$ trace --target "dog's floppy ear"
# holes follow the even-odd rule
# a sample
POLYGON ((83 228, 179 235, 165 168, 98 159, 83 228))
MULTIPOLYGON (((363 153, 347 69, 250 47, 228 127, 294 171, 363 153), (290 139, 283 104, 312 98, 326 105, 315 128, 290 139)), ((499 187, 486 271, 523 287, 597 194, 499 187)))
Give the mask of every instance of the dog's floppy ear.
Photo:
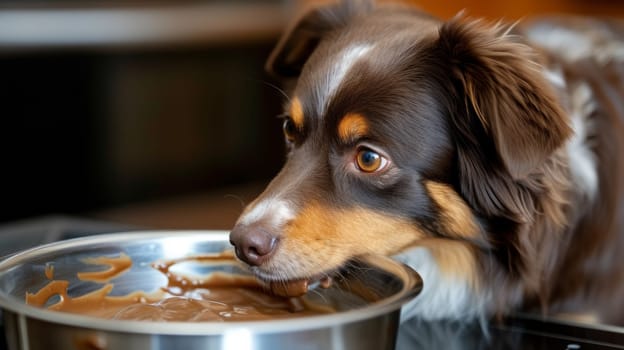
POLYGON ((470 21, 457 17, 441 25, 437 47, 445 58, 446 68, 452 72, 453 93, 460 101, 451 117, 457 136, 462 187, 466 191, 465 195, 484 212, 495 215, 506 213, 521 221, 531 210, 531 194, 517 184, 525 179, 560 147, 572 133, 564 113, 557 103, 555 93, 543 76, 541 68, 533 59, 535 53, 527 46, 518 42, 500 26, 488 26, 478 21, 470 21))
POLYGON ((450 56, 453 72, 463 85, 469 106, 474 111, 489 134, 493 137, 497 150, 509 173, 515 178, 521 178, 530 172, 564 142, 571 132, 563 112, 556 101, 554 93, 545 80, 539 65, 533 61, 534 52, 527 46, 517 42, 499 26, 488 27, 477 21, 464 21, 459 16, 441 26, 440 42, 450 56))
POLYGON ((277 77, 288 78, 297 77, 300 73, 304 64, 322 39, 331 32, 347 24, 350 19, 364 12, 370 11, 373 7, 372 1, 364 0, 352 0, 348 1, 344 0, 340 3, 318 7, 309 10, 295 22, 293 26, 285 32, 270 55, 265 68, 267 72, 277 77))

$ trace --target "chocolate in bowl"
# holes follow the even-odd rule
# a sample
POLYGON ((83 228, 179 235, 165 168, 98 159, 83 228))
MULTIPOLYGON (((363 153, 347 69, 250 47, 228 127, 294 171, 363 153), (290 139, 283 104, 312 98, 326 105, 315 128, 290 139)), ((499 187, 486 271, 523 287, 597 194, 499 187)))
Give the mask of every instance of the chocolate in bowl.
MULTIPOLYGON (((138 232, 96 236, 46 245, 15 255, 0 263, 0 297, 9 349, 158 349, 181 348, 224 349, 331 349, 335 348, 380 349, 393 349, 401 305, 416 296, 422 286, 418 275, 410 269, 387 258, 370 257, 350 262, 328 289, 317 289, 304 295, 308 303, 334 308, 336 313, 298 316, 285 319, 275 318, 259 321, 219 322, 174 322, 111 320, 53 311, 25 304, 25 294, 39 291, 51 281, 45 276, 52 274, 54 280, 68 280, 68 296, 73 298, 102 289, 102 283, 81 280, 76 277, 77 272, 100 271, 102 267, 84 262, 88 258, 119 256, 120 252, 131 258, 133 264, 128 270, 108 281, 114 286, 108 295, 112 297, 124 297, 139 290, 147 294, 156 292, 168 284, 168 278, 150 265, 155 261, 178 259, 200 254, 217 253, 229 248, 228 233, 223 231, 179 232, 138 232)), ((178 274, 193 276, 203 276, 211 273, 246 274, 246 269, 236 264, 181 264, 178 274)))

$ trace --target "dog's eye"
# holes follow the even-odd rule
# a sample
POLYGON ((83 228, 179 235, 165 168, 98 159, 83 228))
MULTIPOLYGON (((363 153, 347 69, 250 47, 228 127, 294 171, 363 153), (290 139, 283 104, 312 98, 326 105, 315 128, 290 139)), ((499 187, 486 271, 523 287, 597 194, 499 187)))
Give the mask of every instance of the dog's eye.
POLYGON ((370 149, 366 148, 361 148, 358 152, 356 156, 356 161, 358 169, 364 172, 371 173, 383 169, 387 163, 386 159, 378 153, 370 149))
POLYGON ((286 138, 289 142, 294 142, 298 131, 296 126, 293 120, 289 117, 285 117, 282 125, 284 134, 286 138))

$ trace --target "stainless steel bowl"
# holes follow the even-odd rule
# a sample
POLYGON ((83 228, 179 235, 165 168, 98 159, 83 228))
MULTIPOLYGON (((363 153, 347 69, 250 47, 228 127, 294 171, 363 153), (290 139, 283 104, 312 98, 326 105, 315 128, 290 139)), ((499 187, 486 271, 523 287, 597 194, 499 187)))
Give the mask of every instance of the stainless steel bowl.
POLYGON ((228 233, 223 231, 168 231, 164 232, 137 232, 95 236, 50 244, 16 254, 0 263, 0 302, 9 349, 46 349, 89 349, 93 350, 114 349, 225 349, 229 350, 358 349, 393 349, 398 327, 401 306, 416 296, 421 288, 421 280, 414 271, 388 258, 370 257, 354 261, 341 272, 341 278, 328 289, 319 289, 307 294, 314 302, 330 304, 340 311, 332 314, 277 320, 240 322, 207 322, 203 323, 128 321, 110 320, 59 312, 25 305, 25 293, 37 291, 49 282, 45 276, 46 266, 53 265, 55 278, 70 280, 69 296, 81 295, 98 287, 95 283, 77 280, 76 273, 94 268, 84 263, 85 258, 118 254, 122 252, 131 257, 133 264, 131 270, 111 281, 115 285, 112 295, 125 295, 138 289, 150 292, 166 284, 166 278, 150 266, 153 261, 161 259, 175 259, 203 253, 220 252, 229 248, 228 233))

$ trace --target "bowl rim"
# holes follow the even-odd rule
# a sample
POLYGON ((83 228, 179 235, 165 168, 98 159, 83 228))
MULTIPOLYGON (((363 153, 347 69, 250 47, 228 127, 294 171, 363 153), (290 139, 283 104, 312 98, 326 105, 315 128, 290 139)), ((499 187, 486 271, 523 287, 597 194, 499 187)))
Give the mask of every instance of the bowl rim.
MULTIPOLYGON (((252 333, 274 333, 293 332, 324 328, 367 320, 399 310, 401 306, 418 295, 422 288, 422 280, 416 271, 404 264, 385 256, 365 256, 360 260, 384 269, 392 268, 392 272, 405 282, 400 291, 380 301, 361 308, 331 314, 272 320, 223 322, 162 322, 119 320, 112 320, 49 310, 29 305, 22 302, 16 303, 17 298, 0 290, 0 308, 14 313, 21 317, 25 316, 34 319, 61 325, 112 332, 169 335, 222 335, 226 333, 243 329, 252 333)), ((106 243, 120 243, 145 239, 157 239, 171 237, 202 237, 204 241, 228 241, 229 230, 138 230, 99 234, 59 241, 31 248, 12 255, 0 261, 0 277, 9 269, 38 256, 63 249, 106 243)))

